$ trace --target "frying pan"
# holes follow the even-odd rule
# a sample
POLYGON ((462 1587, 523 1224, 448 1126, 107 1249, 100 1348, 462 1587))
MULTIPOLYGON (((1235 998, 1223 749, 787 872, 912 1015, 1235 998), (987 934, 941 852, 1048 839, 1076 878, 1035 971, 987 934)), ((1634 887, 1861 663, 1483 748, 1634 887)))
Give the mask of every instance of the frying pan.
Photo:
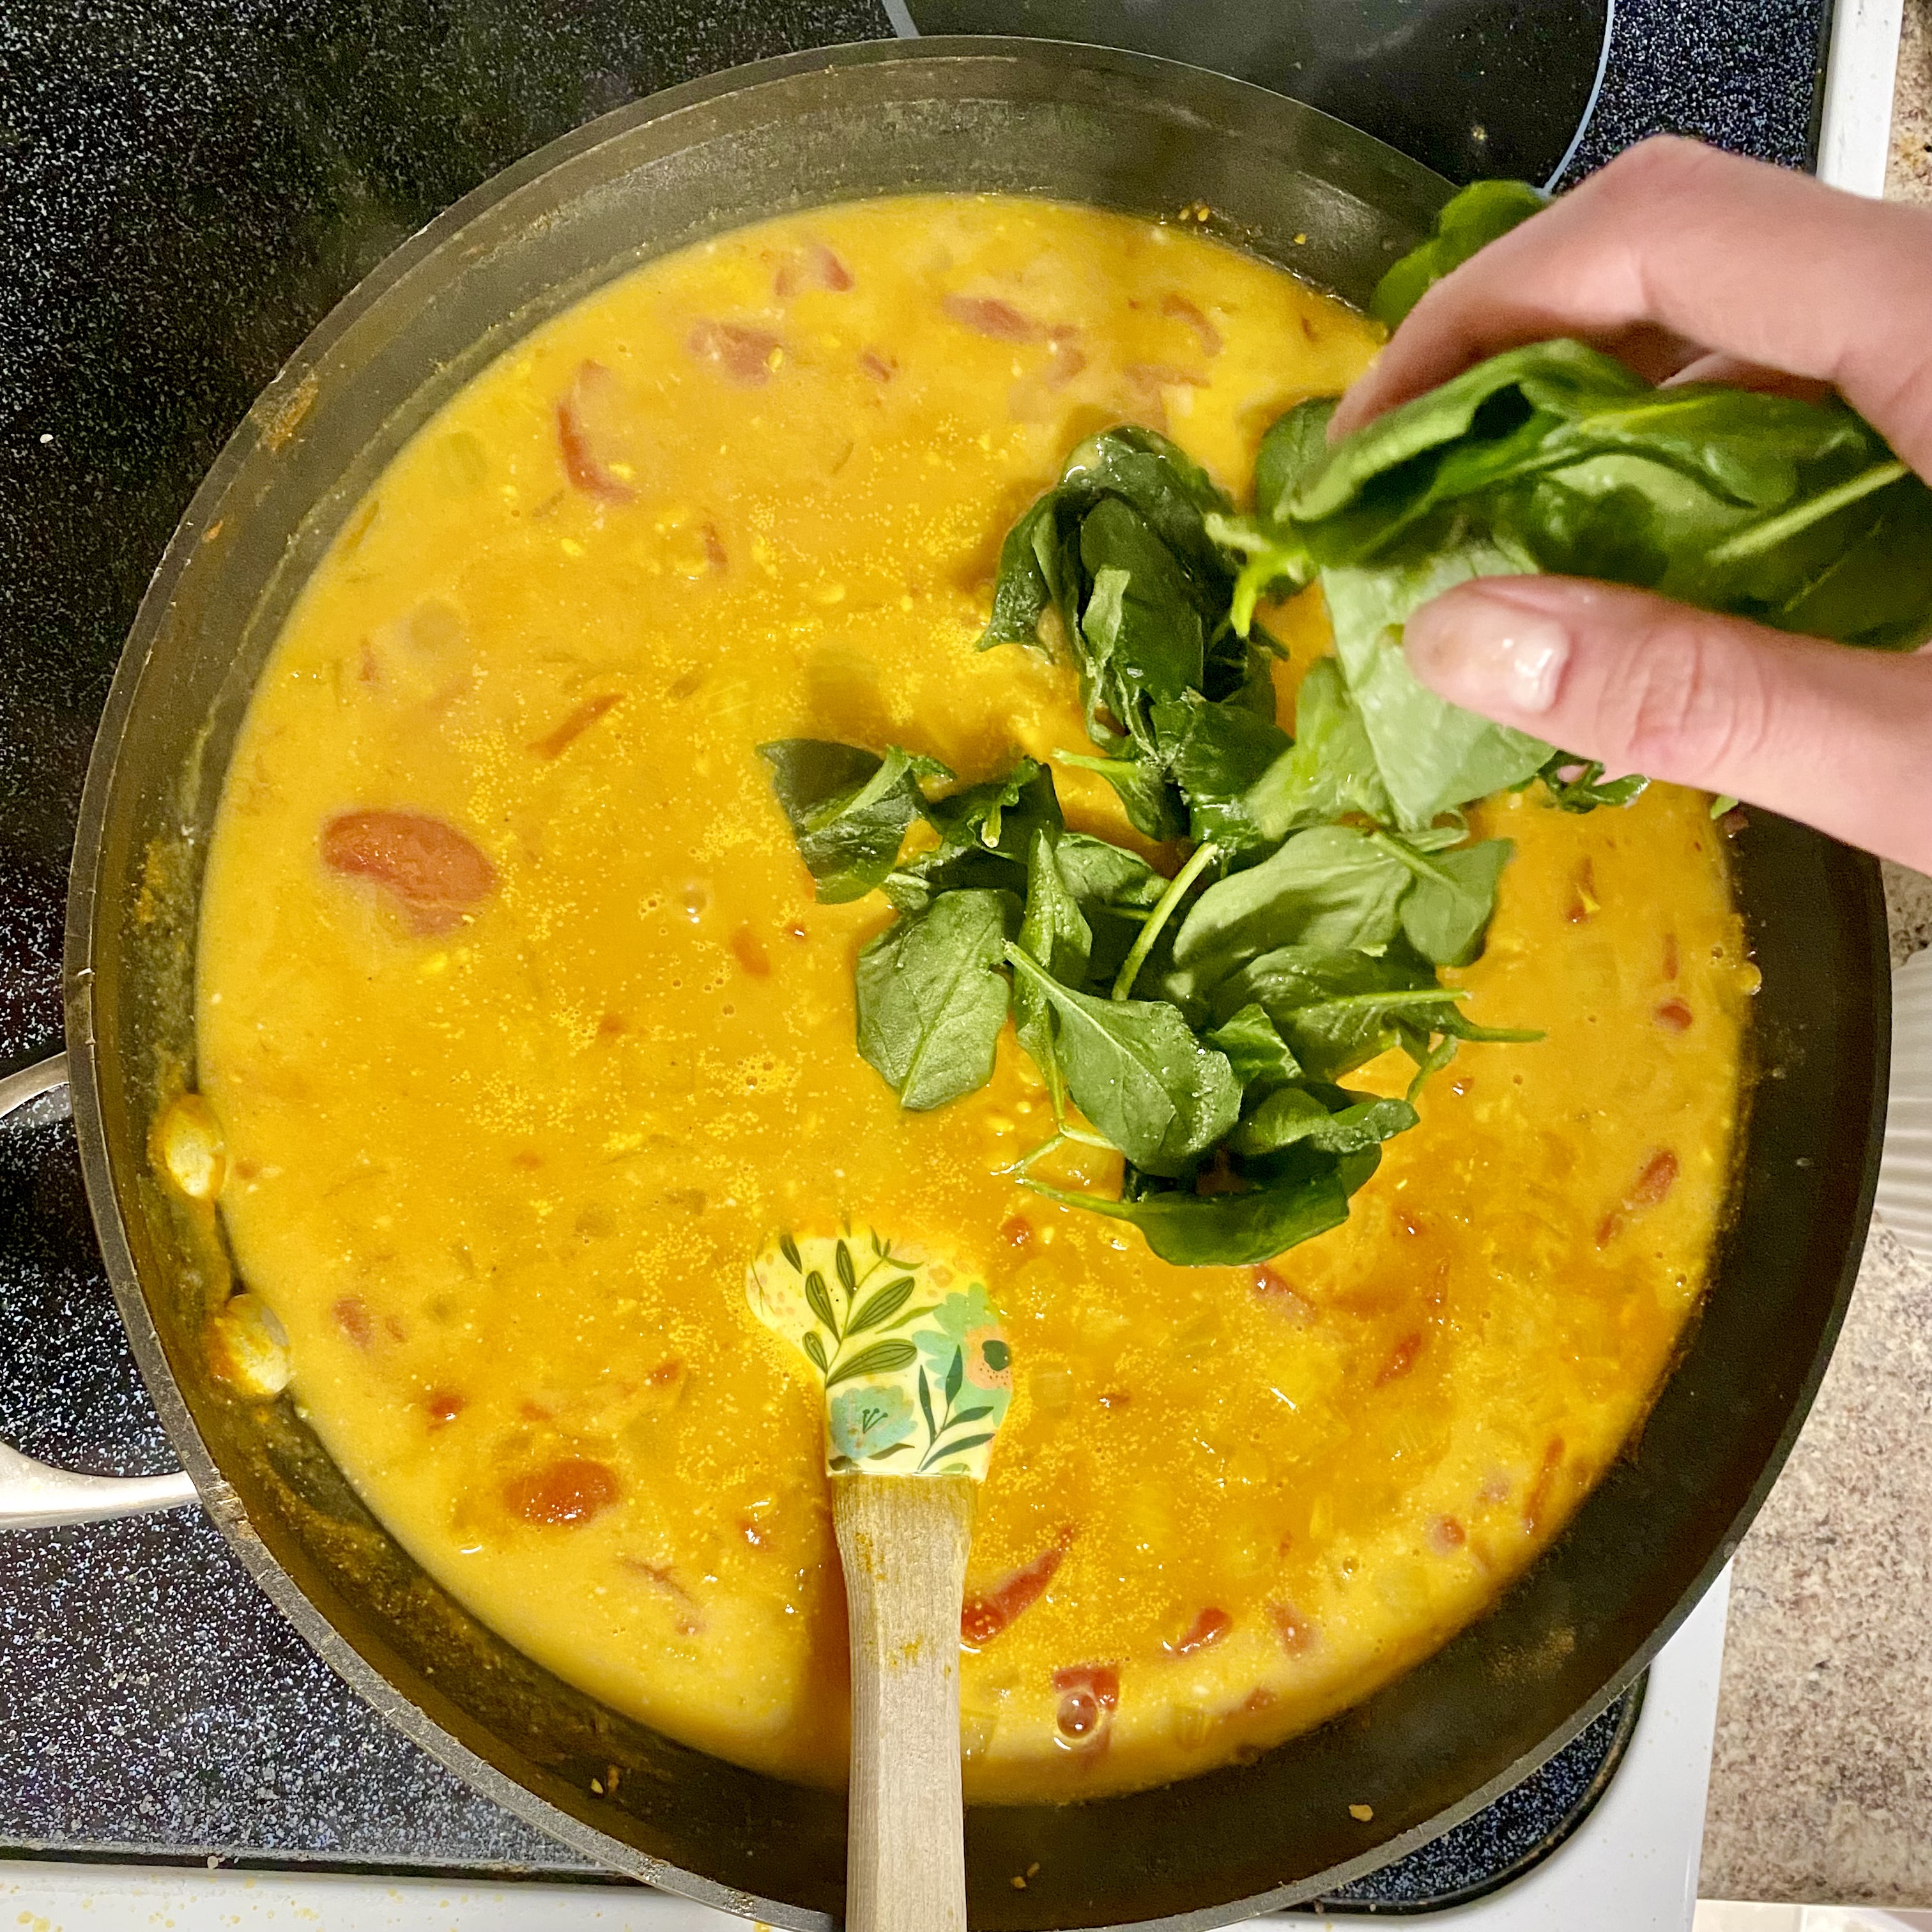
MULTIPOLYGON (((1390 261, 1423 235, 1448 186, 1396 152, 1313 110, 1246 85, 1146 56, 1034 41, 964 38, 858 46, 773 61, 679 88, 590 124, 480 188, 405 245, 323 322, 249 414, 192 502, 142 605, 106 703, 82 806, 66 926, 67 1069, 86 1178, 106 1266, 142 1370, 195 1491, 254 1576, 319 1652, 386 1718, 498 1802, 608 1866, 748 1916, 805 1928, 837 1919, 844 1862, 843 1801, 712 1759, 610 1712, 522 1657, 446 1595, 371 1517, 286 1400, 244 1402, 210 1375, 203 1326, 236 1285, 214 1217, 158 1184, 146 1146, 156 1108, 193 1078, 192 981, 198 889, 215 804, 249 695, 292 600, 357 500, 410 434, 489 359, 591 288, 668 249, 784 210, 903 189, 1022 192, 1157 216, 1205 203, 1225 237, 1359 304, 1390 261)), ((975 1808, 967 1822, 971 1916, 984 1928, 1214 1925, 1318 1895, 1398 1856, 1475 1810, 1568 1740, 1637 1674, 1727 1559, 1784 1462, 1828 1360, 1863 1247, 1882 1133, 1889 1014, 1882 902, 1874 862, 1770 814, 1756 813, 1734 847, 1738 892, 1764 978, 1754 1030, 1756 1079, 1729 1222, 1706 1306, 1647 1421, 1556 1544, 1490 1612, 1425 1663, 1340 1718, 1251 1761, 1166 1788, 1061 1808, 975 1808)), ((152 1488, 41 1498, 40 1518, 184 1501, 181 1478, 152 1488)), ((58 1064, 5 1083, 0 1103, 59 1104, 58 1064)))

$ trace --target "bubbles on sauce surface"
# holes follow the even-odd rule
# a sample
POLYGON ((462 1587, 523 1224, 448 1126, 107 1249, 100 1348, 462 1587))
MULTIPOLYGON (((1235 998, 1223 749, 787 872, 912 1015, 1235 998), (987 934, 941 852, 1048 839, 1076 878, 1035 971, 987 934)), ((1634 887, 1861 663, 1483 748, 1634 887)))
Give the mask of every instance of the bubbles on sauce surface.
POLYGON ((1120 1688, 1118 1669, 1112 1665, 1081 1665, 1059 1668, 1052 1673, 1052 1687, 1059 1694, 1055 1714, 1054 1744, 1061 1749, 1098 1754, 1109 1743, 1113 1715, 1119 1703, 1120 1688))

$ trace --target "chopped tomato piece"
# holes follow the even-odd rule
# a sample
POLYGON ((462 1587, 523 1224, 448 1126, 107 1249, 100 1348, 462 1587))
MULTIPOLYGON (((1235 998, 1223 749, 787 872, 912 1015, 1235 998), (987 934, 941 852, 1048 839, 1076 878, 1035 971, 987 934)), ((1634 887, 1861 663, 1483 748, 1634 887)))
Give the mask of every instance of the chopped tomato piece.
POLYGON ((1031 1242, 1034 1232, 1032 1225, 1024 1215, 1015 1213, 1000 1224, 999 1232, 1003 1239, 1016 1248, 1024 1248, 1031 1242))
POLYGON ((1210 1606, 1202 1610, 1186 1634, 1178 1640, 1162 1640, 1161 1648, 1172 1657, 1185 1657, 1209 1648, 1219 1642, 1232 1628, 1233 1620, 1228 1612, 1217 1607, 1210 1606))
POLYGON ((967 1598, 962 1609, 962 1640, 968 1648, 976 1649, 995 1637, 1045 1593, 1071 1546, 1074 1533, 1070 1526, 1062 1530, 1052 1544, 1029 1564, 1010 1574, 986 1594, 967 1598))
POLYGON ((588 359, 580 364, 569 388, 557 404, 556 412, 559 446, 566 476, 572 487, 601 501, 615 504, 630 502, 636 494, 631 482, 617 472, 607 454, 599 454, 596 431, 598 421, 610 415, 620 398, 618 380, 606 366, 588 359))
POLYGON ((1263 1264, 1252 1270, 1250 1277, 1255 1292, 1264 1298, 1268 1306, 1285 1316, 1294 1325, 1301 1328, 1312 1325, 1316 1318, 1316 1307, 1297 1287, 1269 1265, 1263 1264))
POLYGON ((814 239, 800 249, 788 251, 780 262, 774 278, 774 292, 782 299, 789 298, 804 290, 819 290, 832 292, 847 292, 855 285, 849 268, 829 245, 814 239))
POLYGON ((606 692, 586 699, 576 707, 548 733, 528 747, 532 752, 545 759, 554 759, 603 716, 622 702, 622 694, 606 692))
POLYGON ((1694 1016, 1691 1007, 1681 998, 1674 998, 1662 1004, 1657 1008, 1655 1016, 1658 1023, 1670 1030, 1681 1033, 1688 1030, 1694 1023, 1694 1016))
POLYGON ((425 1400, 424 1404, 431 1430, 440 1429, 452 1423, 467 1406, 466 1398, 462 1394, 452 1390, 439 1389, 430 1392, 425 1400))
POLYGON ((509 1513, 526 1522, 540 1526, 563 1526, 586 1522, 609 1509, 616 1502, 621 1491, 616 1475, 606 1465, 585 1457, 560 1457, 540 1469, 511 1478, 503 1486, 503 1499, 509 1513))
POLYGON ((1088 365, 1089 358, 1076 340, 1077 332, 1063 325, 1050 331, 1046 381, 1051 388, 1059 389, 1080 374, 1088 365))
POLYGON ((896 361, 874 349, 868 348, 860 352, 856 359, 860 370, 874 381, 882 383, 889 382, 893 379, 897 370, 896 361))
POLYGON ((751 976, 761 979, 769 977, 771 971, 771 959, 763 943, 749 924, 742 924, 733 932, 729 942, 731 952, 742 968, 751 976))
POLYGON ((1640 1172, 1634 1186, 1619 1205, 1604 1217, 1597 1232, 1597 1246, 1605 1247, 1622 1230, 1632 1216, 1661 1204, 1668 1196, 1682 1169, 1676 1153, 1666 1148, 1652 1155, 1640 1172))
POLYGON ((1127 365, 1123 373, 1130 383, 1143 392, 1155 392, 1163 388, 1181 386, 1203 388, 1210 386, 1210 379, 1203 373, 1170 364, 1137 363, 1127 365))
POLYGON ((358 1348, 367 1352, 374 1346, 374 1330, 368 1306, 358 1296, 344 1296, 336 1300, 331 1308, 333 1318, 346 1336, 358 1348))
POLYGON ((418 935, 446 932, 461 923, 466 912, 493 890, 496 876, 490 861, 470 839, 440 819, 422 813, 374 808, 345 812, 326 823, 320 845, 324 865, 338 874, 369 877, 397 899, 409 923, 418 935))
POLYGON ((1654 1155, 1642 1171, 1628 1201, 1633 1208, 1659 1205, 1668 1195, 1681 1171, 1678 1156, 1672 1151, 1666 1149, 1654 1155))
POLYGON ((775 358, 782 349, 781 338, 768 331, 747 326, 704 319, 694 324, 686 338, 687 349, 694 357, 707 364, 733 382, 744 386, 760 386, 770 380, 775 358))
POLYGON ((1426 1338, 1422 1331, 1413 1331, 1399 1340, 1376 1376, 1376 1386, 1382 1387, 1408 1373, 1426 1338))
POLYGON ((1285 1601, 1277 1601, 1269 1605, 1269 1612, 1283 1648, 1291 1654, 1300 1654, 1309 1650, 1316 1641, 1316 1632, 1312 1622, 1293 1605, 1285 1601))
POLYGON ((1562 1461, 1565 1445, 1562 1436, 1552 1436, 1546 1447, 1539 1472, 1526 1498, 1523 1508, 1523 1521, 1532 1534, 1540 1528, 1551 1498, 1555 1480, 1562 1461))
POLYGON ((1162 296, 1160 306, 1162 316, 1186 322, 1196 332, 1203 355, 1211 358, 1221 353, 1224 342, 1218 328, 1193 302, 1179 294, 1170 292, 1162 296))
POLYGON ((1430 1526, 1428 1538, 1430 1547, 1438 1553, 1448 1554, 1463 1546, 1466 1542, 1466 1532, 1462 1523, 1454 1516, 1444 1515, 1436 1517, 1430 1526))
POLYGON ((1572 896, 1564 913, 1565 920, 1572 924, 1586 922, 1601 907, 1596 890, 1592 860, 1587 856, 1580 862, 1572 877, 1572 896))
POLYGON ((1666 933, 1664 940, 1662 962, 1664 978, 1673 982, 1678 978, 1680 966, 1679 949, 1677 935, 1673 932, 1666 933))
POLYGON ((946 316, 959 325, 992 339, 1017 344, 1034 341, 1040 333, 1036 324, 1012 305, 998 298, 950 293, 943 298, 941 307, 946 316))

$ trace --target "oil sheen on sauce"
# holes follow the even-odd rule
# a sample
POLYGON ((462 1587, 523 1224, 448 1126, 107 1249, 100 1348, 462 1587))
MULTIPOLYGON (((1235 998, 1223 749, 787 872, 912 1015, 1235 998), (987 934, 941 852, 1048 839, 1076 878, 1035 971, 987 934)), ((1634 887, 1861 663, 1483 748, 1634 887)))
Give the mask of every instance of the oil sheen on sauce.
MULTIPOLYGON (((1369 326, 1280 272, 1181 228, 1022 200, 908 198, 826 210, 736 233, 643 267, 543 326, 461 391, 388 467, 306 588, 262 678, 232 764, 208 872, 199 960, 200 1087, 226 1140, 220 1203, 244 1279, 287 1330, 296 1398, 370 1506, 459 1598, 526 1653, 616 1707, 706 1750, 788 1777, 838 1782, 845 1750, 844 1616, 814 1387, 745 1305, 745 1264, 773 1227, 845 1211, 926 1238, 982 1272, 1008 1318, 1017 1386, 977 1520, 962 1641, 968 1791, 980 1802, 1074 1797, 1178 1778, 1268 1745, 1364 1696, 1476 1616, 1559 1528, 1640 1419, 1699 1294, 1730 1161, 1749 967, 1706 800, 1660 787, 1627 811, 1567 817, 1526 793, 1478 812, 1478 832, 1516 841, 1486 957, 1460 976, 1484 1022, 1546 1028, 1542 1045, 1465 1046, 1340 1228, 1256 1270, 1172 1268, 1113 1223, 1042 1203, 1000 1172, 1046 1131, 1042 1088, 1009 1036, 986 1091, 928 1114, 906 1114, 854 1048, 853 957, 887 917, 880 901, 818 905, 752 748, 790 735, 906 745, 976 780, 1026 752, 1086 749, 1071 675, 1035 652, 975 650, 999 536, 1082 434, 1122 418, 1162 426, 1237 488, 1266 424, 1301 395, 1340 388, 1373 351, 1369 326)), ((1275 611, 1284 700, 1326 633, 1317 602, 1275 611)), ((1119 836, 1111 793, 1089 773, 1060 774, 1070 821, 1119 836)), ((1353 1079, 1398 1091, 1407 1067, 1376 1064, 1353 1079)))

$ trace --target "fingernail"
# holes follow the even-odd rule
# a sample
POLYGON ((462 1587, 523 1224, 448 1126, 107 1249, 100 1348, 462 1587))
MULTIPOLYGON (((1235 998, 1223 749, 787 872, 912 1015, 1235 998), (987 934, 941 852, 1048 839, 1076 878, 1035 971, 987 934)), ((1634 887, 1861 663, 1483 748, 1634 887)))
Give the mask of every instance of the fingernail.
POLYGON ((1453 593, 1420 609, 1406 626, 1404 639, 1408 658, 1420 678, 1439 694, 1474 711, 1542 714, 1554 706, 1571 646, 1568 631, 1559 621, 1473 591, 1453 593))

